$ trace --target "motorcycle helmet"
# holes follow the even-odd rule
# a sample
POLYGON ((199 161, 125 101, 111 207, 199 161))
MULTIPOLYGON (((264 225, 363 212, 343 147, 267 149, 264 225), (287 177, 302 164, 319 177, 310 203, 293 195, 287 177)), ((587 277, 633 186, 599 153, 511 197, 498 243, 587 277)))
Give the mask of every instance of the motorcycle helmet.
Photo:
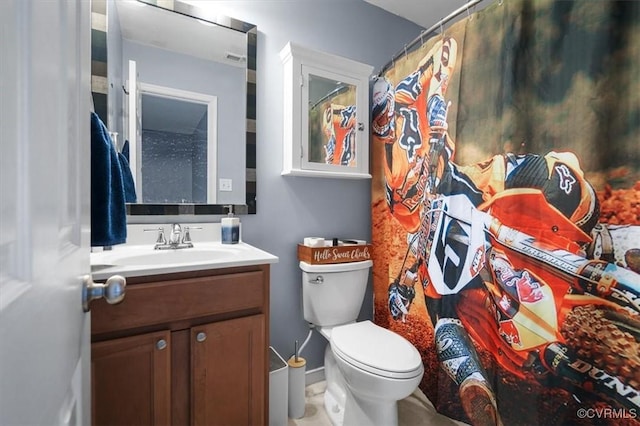
POLYGON ((394 123, 395 98, 394 89, 390 81, 383 77, 379 77, 373 85, 372 101, 373 105, 372 110, 372 130, 374 135, 385 138, 393 137, 394 123))

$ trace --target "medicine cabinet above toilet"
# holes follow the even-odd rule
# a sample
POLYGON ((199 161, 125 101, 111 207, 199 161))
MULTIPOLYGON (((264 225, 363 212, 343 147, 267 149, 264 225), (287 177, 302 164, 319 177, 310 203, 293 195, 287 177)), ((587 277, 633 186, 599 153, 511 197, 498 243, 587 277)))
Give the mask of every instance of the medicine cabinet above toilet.
POLYGON ((305 48, 290 42, 279 52, 284 68, 284 154, 282 175, 342 178, 371 178, 369 171, 369 78, 374 67, 345 58, 305 48))

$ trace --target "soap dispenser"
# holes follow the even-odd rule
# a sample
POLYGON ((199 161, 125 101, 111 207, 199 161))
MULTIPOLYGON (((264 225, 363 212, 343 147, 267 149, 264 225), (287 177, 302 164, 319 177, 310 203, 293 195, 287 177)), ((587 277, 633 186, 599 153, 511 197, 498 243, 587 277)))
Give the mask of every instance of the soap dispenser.
POLYGON ((229 209, 227 217, 223 217, 221 220, 221 242, 224 244, 235 244, 239 243, 240 225, 240 218, 233 216, 233 205, 226 206, 229 209))

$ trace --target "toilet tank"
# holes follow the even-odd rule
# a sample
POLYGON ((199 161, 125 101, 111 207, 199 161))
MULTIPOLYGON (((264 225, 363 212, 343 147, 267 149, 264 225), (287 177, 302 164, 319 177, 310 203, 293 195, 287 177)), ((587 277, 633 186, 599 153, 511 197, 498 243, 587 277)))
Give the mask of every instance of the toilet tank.
POLYGON ((301 261, 299 265, 302 270, 302 292, 304 317, 306 321, 318 326, 328 327, 356 321, 361 308, 365 293, 372 261, 367 259, 366 261, 319 265, 311 264, 301 261))

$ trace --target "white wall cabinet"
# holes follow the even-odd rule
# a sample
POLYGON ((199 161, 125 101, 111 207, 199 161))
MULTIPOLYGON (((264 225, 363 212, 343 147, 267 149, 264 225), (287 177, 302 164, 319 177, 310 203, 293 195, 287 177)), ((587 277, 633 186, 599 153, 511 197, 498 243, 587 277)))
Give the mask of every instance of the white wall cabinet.
POLYGON ((282 175, 339 178, 371 178, 369 171, 369 78, 374 67, 345 58, 305 48, 290 42, 283 49, 280 54, 284 69, 284 154, 282 175))

